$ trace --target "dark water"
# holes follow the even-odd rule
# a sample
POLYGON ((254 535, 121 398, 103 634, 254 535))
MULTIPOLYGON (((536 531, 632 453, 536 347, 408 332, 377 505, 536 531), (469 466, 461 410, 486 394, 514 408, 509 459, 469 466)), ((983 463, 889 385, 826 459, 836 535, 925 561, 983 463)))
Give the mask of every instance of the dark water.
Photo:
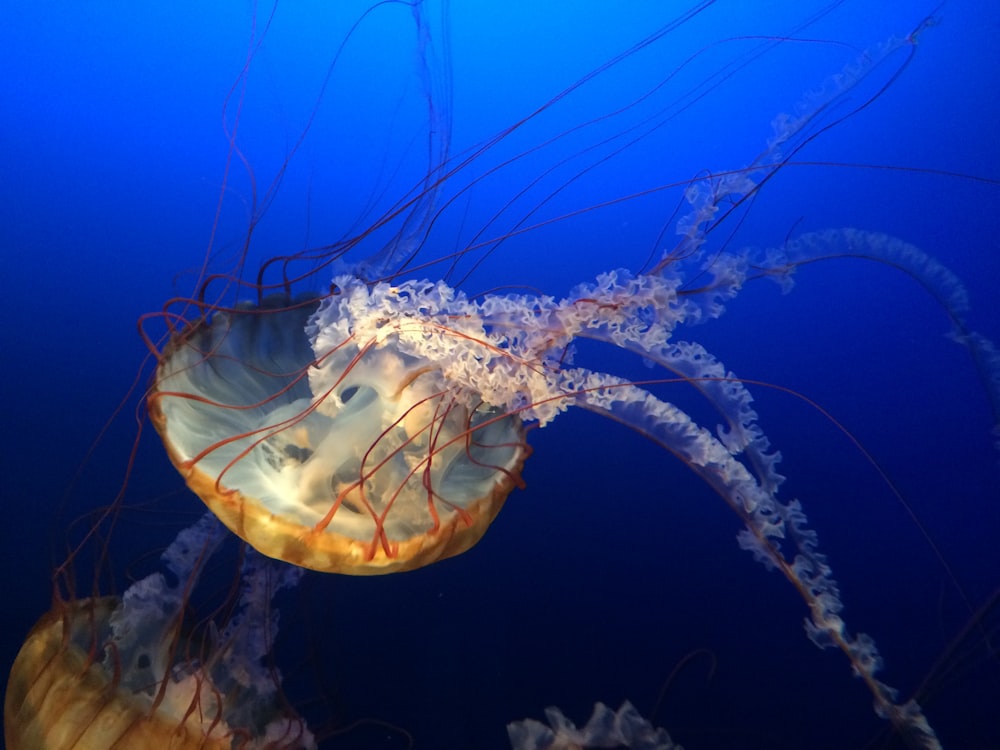
MULTIPOLYGON (((818 650, 803 634, 804 605, 790 586, 736 547, 739 520, 677 460, 628 430, 578 412, 533 433, 525 480, 483 541, 468 554, 417 572, 373 580, 311 575, 284 603, 279 655, 293 695, 314 722, 375 717, 408 729, 418 748, 504 748, 504 724, 557 705, 582 722, 595 701, 631 701, 648 714, 675 664, 699 651, 671 684, 654 717, 687 748, 889 748, 869 695, 839 652, 818 650)), ((211 267, 230 268, 246 232, 252 185, 239 162, 227 172, 222 107, 250 45, 250 15, 243 3, 138 5, 53 2, 5 11, 0 246, 4 261, 3 394, 2 658, 9 665, 28 627, 49 605, 49 571, 64 554, 64 531, 77 517, 115 498, 135 432, 134 398, 114 422, 65 502, 66 489, 101 428, 132 382, 145 354, 134 323, 174 294, 188 294, 210 238, 220 187, 227 185, 211 267)), ((856 445, 817 410, 778 390, 753 386, 761 425, 783 457, 784 498, 799 497, 840 582, 848 625, 875 636, 886 661, 883 677, 907 696, 929 679, 920 699, 946 748, 1000 748, 1000 613, 990 610, 954 651, 947 648, 1000 585, 1000 480, 989 399, 968 351, 948 338, 948 316, 914 278, 866 259, 842 259, 801 267, 787 296, 767 280, 747 285, 721 318, 679 333, 706 346, 739 376, 795 390, 820 405, 862 444, 906 500, 903 507, 856 445), (909 515, 918 516, 953 573, 948 573, 909 515)), ((721 3, 578 89, 506 139, 441 190, 442 200, 506 158, 570 133, 479 184, 444 211, 421 257, 432 258, 463 248, 482 226, 488 239, 604 202, 752 163, 773 133, 769 124, 870 48, 914 30, 934 8, 928 3, 721 3), (666 84, 623 116, 570 130, 635 100, 659 81, 666 84)), ((904 44, 816 127, 817 136, 741 211, 710 235, 714 247, 775 246, 797 232, 856 226, 901 237, 953 269, 969 289, 972 327, 1000 339, 998 234, 1000 205, 1000 180, 998 11, 987 1, 942 6, 915 48, 904 44), (871 107, 837 121, 870 97, 871 107)), ((331 242, 371 221, 419 178, 426 163, 418 47, 408 9, 385 6, 368 17, 338 57, 324 93, 319 92, 338 45, 363 8, 315 3, 281 7, 248 76, 238 138, 262 196, 289 154, 292 163, 253 239, 252 260, 331 242), (302 147, 295 144, 318 98, 322 103, 302 147)), ((556 2, 451 8, 451 61, 429 59, 438 86, 453 73, 453 152, 463 154, 683 11, 661 1, 608 5, 556 2)), ((517 283, 558 295, 607 268, 639 268, 676 242, 673 223, 682 188, 654 192, 517 234, 494 250, 462 285, 471 293, 517 283)), ((142 439, 126 502, 133 509, 123 527, 115 570, 166 544, 180 526, 161 509, 197 510, 149 432, 142 439)), ((616 351, 583 349, 588 365, 638 380, 651 372, 616 351)), ((401 735, 369 728, 326 739, 329 747, 406 747, 401 735)), ((713 426, 712 416, 679 385, 661 392, 713 426)), ((351 258, 377 250, 375 239, 351 258)))

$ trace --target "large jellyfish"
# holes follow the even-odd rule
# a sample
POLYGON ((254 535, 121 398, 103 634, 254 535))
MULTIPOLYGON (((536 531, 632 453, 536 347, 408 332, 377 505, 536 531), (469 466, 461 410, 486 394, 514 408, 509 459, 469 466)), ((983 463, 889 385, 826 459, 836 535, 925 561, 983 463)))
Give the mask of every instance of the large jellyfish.
MULTIPOLYGON (((676 227, 681 239, 643 274, 611 269, 559 299, 541 294, 489 293, 473 299, 443 281, 401 279, 418 249, 397 241, 364 263, 359 273, 335 275, 321 300, 277 294, 258 303, 228 308, 199 298, 188 318, 170 313, 172 336, 162 351, 149 401, 151 415, 173 462, 191 487, 229 528, 264 554, 321 572, 389 573, 416 568, 465 551, 480 539, 521 477, 526 456, 525 426, 545 427, 570 406, 582 407, 635 430, 678 458, 706 482, 744 522, 738 543, 767 567, 782 572, 807 604, 806 633, 815 644, 841 650, 874 698, 876 709, 912 747, 940 747, 917 701, 897 700, 897 692, 877 676, 883 661, 872 637, 847 628, 838 582, 799 501, 779 498, 778 455, 759 426, 748 387, 701 344, 677 337, 678 326, 714 319, 749 280, 769 276, 786 283, 796 267, 830 256, 863 256, 901 268, 929 288, 953 319, 956 338, 969 347, 990 385, 999 379, 993 345, 967 328, 962 287, 950 273, 913 247, 884 235, 853 230, 805 233, 767 250, 706 249, 708 234, 823 129, 815 124, 824 112, 862 86, 893 52, 916 44, 927 20, 903 37, 865 52, 792 116, 776 119, 771 139, 749 166, 692 184, 676 227), (633 353, 651 365, 650 386, 668 379, 688 384, 703 396, 720 425, 715 432, 635 379, 574 364, 574 343, 585 338, 633 353)), ((414 199, 406 223, 424 226, 435 187, 414 199)), ((876 99, 878 90, 852 106, 858 112, 876 99)))
MULTIPOLYGON (((711 539, 739 530, 739 545, 786 578, 806 603, 806 630, 813 643, 842 649, 883 715, 915 747, 937 743, 917 700, 884 684, 874 639, 858 632, 872 611, 896 610, 873 625, 894 683, 916 684, 932 646, 906 662, 914 622, 955 633, 955 609, 973 621, 968 642, 990 640, 955 587, 919 541, 899 552, 883 540, 921 528, 851 497, 893 493, 859 476, 897 474, 866 460, 868 420, 843 420, 836 388, 815 394, 803 372, 838 371, 860 391, 898 396, 923 383, 913 360, 878 386, 875 353, 811 326, 796 349, 780 333, 808 317, 779 309, 757 318, 755 305, 771 279, 787 288, 803 266, 837 258, 874 260, 914 278, 940 302, 977 366, 965 368, 990 380, 992 349, 976 334, 956 277, 908 243, 872 231, 804 229, 854 223, 922 239, 922 231, 891 221, 892 208, 920 178, 955 188, 932 193, 955 240, 968 221, 987 221, 965 192, 990 166, 954 165, 966 177, 885 169, 906 186, 882 185, 877 200, 839 215, 845 197, 812 184, 781 195, 779 183, 814 168, 842 187, 877 176, 879 151, 844 157, 837 135, 910 81, 916 42, 935 38, 918 15, 883 23, 859 11, 849 32, 822 26, 850 3, 781 11, 778 23, 744 19, 733 31, 705 30, 739 9, 708 1, 628 35, 637 44, 602 48, 538 102, 520 100, 521 89, 572 54, 536 66, 472 104, 499 111, 517 101, 508 127, 469 150, 453 150, 448 92, 415 86, 432 136, 423 150, 406 127, 388 131, 405 145, 402 158, 379 144, 361 170, 317 146, 322 107, 287 105, 296 90, 287 77, 265 107, 284 111, 273 183, 265 179, 271 153, 254 149, 252 96, 246 110, 238 92, 268 80, 268 70, 237 82, 229 152, 256 170, 246 185, 228 171, 223 196, 250 210, 251 228, 231 246, 213 245, 206 258, 225 269, 153 319, 166 324, 148 408, 175 467, 224 524, 266 555, 317 570, 360 573, 416 572, 359 581, 306 574, 330 609, 295 619, 326 651, 325 671, 349 682, 360 713, 388 710, 391 696, 410 707, 410 722, 441 732, 440 746, 490 745, 469 717, 486 710, 494 727, 555 702, 548 728, 524 722, 518 742, 568 746, 642 730, 667 747, 657 724, 676 725, 676 713, 648 722, 622 701, 655 694, 663 663, 710 641, 755 661, 709 721, 796 735, 789 727, 836 724, 850 690, 811 690, 844 683, 843 664, 800 649, 802 611, 779 606, 785 593, 742 574, 744 561, 711 539), (843 70, 792 110, 781 110, 823 79, 797 77, 798 55, 824 57, 824 72, 843 70), (750 400, 785 399, 820 417, 807 428, 750 400), (736 514, 714 516, 677 467, 699 476, 736 514), (868 576, 922 597, 912 610, 907 599, 855 593, 868 576), (290 197, 299 204, 300 235, 271 229, 290 197), (853 477, 839 488, 808 449, 813 445, 853 477), (349 193, 327 203, 315 197, 332 178, 352 179, 349 193), (416 152, 420 176, 386 199, 379 178, 395 188, 416 152), (791 205, 809 192, 809 211, 772 214, 771 191, 791 205), (570 723, 598 699, 624 707, 616 713, 601 706, 580 730, 570 723), (792 452, 784 484, 761 423, 776 446, 792 452), (342 212, 351 218, 343 240, 319 247, 342 212), (856 532, 828 548, 828 531, 840 517, 856 532), (746 326, 741 340, 718 339, 727 316, 746 326), (782 369, 759 368, 751 353, 773 352, 782 369), (294 166, 308 164, 308 190, 296 193, 294 166), (299 117, 313 133, 289 139, 286 124, 299 117), (715 152, 729 136, 742 142, 724 156, 715 152), (778 111, 789 111, 768 134, 763 124, 778 111), (750 71, 768 85, 740 89, 750 71), (589 182, 604 189, 581 198, 577 186, 589 182), (692 112, 699 114, 695 129, 676 129, 692 112), (559 692, 578 685, 587 703, 559 692), (801 342, 820 341, 825 360, 801 342), (814 498, 825 480, 832 498, 814 498), (446 565, 425 565, 472 550, 446 565), (819 442, 824 429, 842 441, 819 442), (612 105, 595 94, 612 89, 612 105), (676 621, 691 616, 693 633, 676 621)), ((337 75, 380 13, 411 9, 390 2, 353 25, 329 77, 311 81, 320 103, 347 100, 325 142, 364 152, 369 131, 382 134, 337 75)), ((938 386, 887 412, 937 461, 949 445, 943 429, 962 421, 930 411, 938 386), (913 417, 935 413, 930 427, 913 417)), ((880 328, 865 301, 888 293, 852 275, 831 308, 863 330, 880 328)), ((581 53, 576 10, 545 29, 545 46, 581 53)), ((379 74, 365 69, 364 85, 388 101, 383 122, 414 114, 384 92, 379 74)), ((513 71, 534 31, 520 26, 501 59, 513 71)), ((418 2, 418 65, 437 64, 418 2)), ((480 44, 490 57, 491 17, 476 34, 455 31, 456 46, 480 44)), ((316 25, 295 35, 296 53, 330 37, 316 25)), ((685 747, 709 746, 709 739, 680 725, 685 747)), ((247 70, 269 60, 254 35, 247 70)), ((386 43, 370 45, 383 51, 398 43, 399 28, 387 22, 386 43)), ((614 33, 630 25, 618 12, 603 24, 614 33)), ((469 92, 466 69, 456 65, 456 87, 469 92)), ((947 662, 975 662, 961 647, 947 662)), ((176 244, 162 254, 176 273, 176 244)), ((215 216, 224 235, 230 203, 215 216)), ((909 150, 903 166, 927 165, 909 150)), ((268 39, 280 34, 280 8, 268 39)), ((862 725, 850 740, 879 729, 862 725)))

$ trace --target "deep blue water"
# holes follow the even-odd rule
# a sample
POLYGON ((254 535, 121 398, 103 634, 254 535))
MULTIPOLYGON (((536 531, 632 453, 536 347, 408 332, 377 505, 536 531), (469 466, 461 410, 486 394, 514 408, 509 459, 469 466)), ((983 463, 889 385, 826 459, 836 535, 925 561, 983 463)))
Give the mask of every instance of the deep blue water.
MULTIPOLYGON (((226 189, 210 266, 228 270, 246 234, 252 184, 238 160, 227 171, 226 123, 239 125, 238 141, 263 197, 285 159, 290 165, 252 238, 251 261, 331 242, 365 226, 420 178, 427 166, 419 58, 409 9, 377 8, 334 56, 363 5, 319 2, 281 5, 246 77, 243 111, 222 108, 251 45, 250 11, 243 2, 140 4, 51 2, 6 9, 0 47, 4 179, 0 188, 0 251, 4 260, 3 393, 2 655, 5 670, 34 620, 48 608, 51 567, 65 555, 65 530, 90 509, 111 502, 121 483, 136 429, 134 397, 111 424, 74 486, 77 469, 134 379, 145 355, 135 321, 171 296, 188 294, 210 240, 220 190, 226 189), (309 136, 295 144, 318 101, 309 136)), ((738 519, 676 459, 626 429, 571 412, 529 437, 534 449, 518 490, 482 542, 467 554, 413 573, 371 580, 312 575, 285 600, 278 656, 293 695, 313 721, 374 717, 406 728, 419 748, 504 748, 504 724, 557 705, 582 722, 594 701, 632 701, 647 714, 674 665, 699 648, 715 655, 714 677, 700 655, 674 681, 655 717, 686 748, 863 748, 880 733, 869 696, 840 653, 818 650, 803 633, 804 605, 788 584, 737 547, 738 519)), ((930 2, 719 2, 582 86, 479 157, 440 190, 442 213, 420 258, 431 259, 460 250, 485 226, 484 240, 519 230, 484 259, 461 285, 471 294, 514 283, 560 295, 604 269, 642 267, 676 242, 673 221, 683 188, 653 189, 750 164, 768 142, 772 122, 868 49, 913 31, 934 8, 930 2), (476 176, 525 151, 528 155, 445 204, 476 176), (622 115, 572 130, 634 101, 661 81, 662 87, 622 115), (548 223, 550 219, 610 201, 614 204, 548 223), (653 121, 660 125, 619 153, 653 121)), ((975 610, 1000 587, 1000 479, 990 400, 967 350, 950 340, 947 314, 913 277, 865 259, 842 259, 803 266, 788 295, 766 280, 747 285, 721 318, 678 333, 703 344, 739 376, 795 390, 820 405, 863 445, 925 526, 975 610)), ((891 234, 917 246, 956 272, 969 290, 972 328, 999 340, 1000 120, 1000 10, 985 2, 945 3, 917 42, 896 51, 814 129, 818 135, 745 206, 710 235, 710 247, 776 246, 797 233, 830 227, 856 227, 891 234), (869 97, 872 105, 839 122, 869 97)), ((946 650, 974 615, 907 512, 856 446, 817 410, 776 389, 752 386, 761 425, 783 457, 784 498, 799 497, 840 582, 849 627, 874 635, 886 660, 883 677, 908 697, 928 677, 934 690, 919 697, 946 748, 1000 748, 1000 612, 991 609, 956 650, 946 650)), ((465 154, 683 11, 678 3, 456 3, 446 32, 431 26, 438 47, 449 38, 451 58, 429 60, 438 89, 452 74, 452 153, 465 154)), ((180 528, 164 506, 188 514, 197 509, 147 427, 135 461, 114 560, 121 577, 180 528)), ((616 350, 582 348, 588 365, 638 379, 651 373, 616 350)), ((331 747, 406 747, 400 735, 366 729, 325 739, 331 747)), ((691 392, 677 385, 659 391, 715 426, 691 392)), ((348 258, 358 262, 394 231, 391 227, 348 258)))

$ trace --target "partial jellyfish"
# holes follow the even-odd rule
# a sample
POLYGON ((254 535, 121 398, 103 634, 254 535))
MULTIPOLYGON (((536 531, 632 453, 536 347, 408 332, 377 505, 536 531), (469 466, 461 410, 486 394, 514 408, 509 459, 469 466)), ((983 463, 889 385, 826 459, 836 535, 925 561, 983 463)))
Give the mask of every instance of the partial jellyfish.
POLYGON ((675 744, 665 729, 655 727, 641 715, 633 705, 626 700, 616 712, 601 703, 597 703, 592 714, 584 726, 579 728, 556 708, 546 709, 546 723, 532 719, 512 723, 508 725, 508 734, 513 750, 571 750, 575 748, 608 748, 623 747, 638 750, 683 750, 680 745, 675 744))
MULTIPOLYGON (((174 467, 212 513, 181 533, 162 556, 167 570, 132 581, 121 597, 75 597, 56 588, 54 607, 29 636, 12 672, 4 714, 9 746, 64 748, 124 725, 180 745, 188 735, 195 747, 311 747, 315 740, 282 692, 285 664, 272 656, 279 615, 271 602, 279 589, 317 582, 331 618, 306 611, 281 620, 340 658, 306 660, 380 709, 393 696, 445 735, 439 746, 489 746, 468 717, 531 689, 533 711, 508 708, 490 730, 549 705, 545 721, 514 721, 506 730, 513 748, 676 747, 657 713, 623 702, 633 685, 571 705, 546 687, 553 678, 597 674, 601 660, 651 659, 645 625, 659 644, 674 639, 653 610, 681 608, 663 580, 693 580, 696 568, 728 576, 724 553, 684 559, 665 572, 654 564, 704 521, 682 511, 689 501, 664 475, 674 463, 686 468, 716 495, 738 520, 738 546, 785 580, 806 605, 805 634, 816 646, 842 651, 851 669, 809 678, 827 684, 852 671, 897 739, 914 748, 940 747, 935 718, 923 699, 887 685, 875 638, 855 629, 867 610, 844 611, 853 591, 833 575, 845 555, 827 557, 806 514, 823 530, 838 510, 813 501, 778 472, 779 454, 761 425, 767 414, 752 398, 779 393, 840 428, 819 402, 774 378, 744 379, 724 364, 712 331, 723 311, 769 281, 787 292, 802 267, 839 258, 876 261, 914 279, 944 310, 996 410, 997 353, 979 333, 958 277, 915 246, 886 234, 847 228, 804 232, 796 215, 766 224, 770 245, 744 249, 740 230, 752 222, 777 178, 805 168, 872 171, 883 165, 812 162, 808 148, 875 103, 904 76, 932 19, 912 18, 897 36, 863 49, 828 40, 812 27, 843 4, 835 3, 773 32, 695 42, 690 56, 662 48, 698 35, 723 5, 705 1, 677 14, 477 146, 454 150, 448 32, 427 17, 448 5, 378 3, 350 25, 295 137, 284 139, 272 182, 244 139, 254 123, 243 97, 282 12, 258 18, 228 112, 229 162, 248 166, 247 182, 227 171, 214 227, 224 226, 233 195, 249 219, 230 246, 214 235, 193 287, 141 322, 156 365, 143 405, 174 467), (302 162, 324 101, 346 98, 337 123, 363 117, 337 85, 343 52, 390 10, 416 28, 416 90, 423 130, 403 130, 404 156, 380 145, 362 171, 383 176, 341 240, 318 245, 312 232, 341 209, 288 191, 290 168, 302 162), (791 48, 835 51, 839 71, 763 134, 756 121, 744 127, 740 107, 697 120, 705 132, 727 119, 756 134, 748 159, 722 165, 693 138, 641 157, 657 165, 653 182, 618 180, 639 167, 630 150, 655 139, 748 70, 791 48), (644 544, 648 565, 585 583, 599 599, 553 607, 527 580, 546 573, 532 555, 542 548, 567 565, 541 588, 571 588, 573 561, 608 561, 644 544), (532 466, 552 460, 550 435, 583 412, 598 416, 579 437, 606 452, 591 463, 563 455, 556 469, 577 494, 554 482, 540 492, 531 481, 532 466), (592 641, 556 670, 536 657, 604 613, 628 617, 610 638, 592 641), (604 211, 649 201, 659 229, 640 252, 628 221, 607 221, 604 211), (308 230, 299 253, 287 234, 268 235, 268 221, 287 207, 285 193, 306 207, 308 230), (230 531, 244 541, 233 574, 206 586, 209 559, 230 531), (554 619, 543 648, 507 642, 503 627, 554 619), (659 451, 635 462, 607 442, 620 424, 659 451), (601 247, 598 261, 579 250, 592 238, 549 234, 576 219, 586 220, 601 247), (408 687, 416 676, 448 684, 458 701, 408 687), (534 507, 502 531, 508 498, 522 498, 534 507), (590 515, 610 532, 581 536, 574 519, 590 515), (192 606, 192 591, 222 591, 222 605, 192 606), (580 202, 573 189, 590 179, 607 189, 580 202), (662 174, 687 173, 688 151, 705 171, 668 183, 662 174), (526 235, 543 243, 525 254, 513 246, 526 235), (489 596, 497 606, 477 622, 475 607, 489 596), (656 72, 649 78, 617 73, 627 65, 656 72), (543 125, 560 110, 572 113, 569 123, 543 125), (636 542, 609 531, 624 524, 635 530, 636 542), (410 601, 405 590, 422 587, 434 593, 410 601), (614 103, 594 96, 610 80, 614 103), (710 73, 687 75, 707 58, 710 73), (642 487, 616 479, 641 474, 642 487), (484 551, 502 533, 508 545, 484 551)), ((733 647, 762 655, 764 665, 731 701, 741 705, 771 694, 789 636, 756 622, 780 594, 766 592, 759 609, 725 603, 712 616, 731 623, 733 647)), ((874 629, 892 670, 906 659, 892 649, 899 632, 874 629)), ((775 697, 761 719, 771 727, 798 713, 775 697)), ((350 168, 313 170, 317 184, 335 176, 363 195, 350 168)), ((114 526, 117 508, 94 524, 97 547, 114 526)), ((868 455, 845 426, 843 443, 865 460, 868 455)), ((764 342, 773 330, 769 321, 746 335, 764 342)), ((503 106, 503 93, 489 92, 487 106, 503 106)), ((121 739, 132 747, 150 743, 144 735, 121 739)), ((413 115, 402 98, 391 114, 413 115)), ((842 350, 837 364, 853 363, 854 352, 842 350)), ((880 544, 865 538, 864 555, 880 544)))
POLYGON ((278 630, 278 613, 270 606, 275 593, 296 583, 302 571, 279 565, 249 549, 242 560, 238 593, 221 630, 212 614, 199 623, 191 623, 190 601, 195 587, 227 533, 214 517, 208 514, 180 533, 161 556, 167 573, 155 572, 135 582, 121 595, 59 600, 29 634, 11 669, 4 704, 4 737, 9 750, 89 748, 243 748, 247 750, 282 747, 308 750, 317 746, 304 722, 284 700, 280 690, 280 672, 268 658, 278 630))

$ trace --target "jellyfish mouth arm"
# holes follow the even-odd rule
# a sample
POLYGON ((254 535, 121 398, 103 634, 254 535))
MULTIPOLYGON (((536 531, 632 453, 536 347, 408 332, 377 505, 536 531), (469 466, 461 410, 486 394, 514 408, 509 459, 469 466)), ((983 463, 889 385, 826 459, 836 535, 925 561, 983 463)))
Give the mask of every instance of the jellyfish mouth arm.
POLYGON ((820 89, 804 96, 791 113, 779 113, 772 121, 773 132, 762 151, 752 159, 747 167, 698 177, 692 181, 684 196, 692 209, 678 221, 676 229, 680 239, 676 246, 666 251, 651 273, 661 274, 680 260, 701 258, 709 233, 729 215, 757 193, 761 187, 792 160, 799 151, 824 132, 865 109, 880 96, 902 72, 914 57, 919 35, 935 21, 930 15, 908 34, 890 38, 865 50, 838 73, 827 78, 820 89), (901 49, 906 51, 904 59, 897 65, 889 68, 886 81, 872 93, 849 105, 845 113, 832 114, 836 109, 835 104, 845 101, 860 84, 870 78, 895 53, 901 49))
POLYGON ((667 731, 653 726, 648 720, 644 719, 630 702, 625 701, 616 712, 602 703, 595 704, 591 717, 584 726, 578 727, 557 708, 551 707, 545 710, 547 723, 531 719, 513 722, 507 725, 509 739, 513 750, 536 750, 540 748, 606 748, 617 747, 644 748, 648 750, 682 750, 671 739, 667 731))
MULTIPOLYGON (((951 326, 948 336, 969 351, 991 406, 994 436, 1000 437, 1000 350, 993 341, 972 328, 969 319, 972 304, 967 290, 954 272, 916 246, 887 234, 852 228, 839 228, 801 234, 780 248, 767 251, 770 259, 780 258, 784 268, 789 269, 824 260, 839 258, 852 258, 877 262, 906 274, 924 289, 943 310, 951 326)), ((1000 450, 999 438, 994 445, 1000 450)))
POLYGON ((544 425, 566 407, 562 400, 548 398, 558 392, 565 350, 576 336, 599 336, 619 347, 630 343, 651 350, 665 344, 676 324, 701 311, 698 306, 678 297, 679 279, 669 275, 632 275, 625 271, 613 271, 600 275, 595 283, 576 288, 565 300, 520 295, 490 296, 477 303, 441 282, 411 281, 392 286, 384 283, 371 286, 348 276, 333 280, 342 293, 323 302, 307 328, 317 360, 350 337, 375 349, 390 347, 405 356, 440 370, 447 382, 464 394, 471 409, 477 401, 518 412, 523 421, 535 420, 544 425))
POLYGON ((937 738, 916 702, 895 703, 896 691, 874 676, 882 664, 874 640, 866 634, 850 635, 840 614, 843 607, 836 581, 824 555, 818 549, 818 535, 806 525, 807 519, 798 501, 783 503, 776 497, 777 486, 771 483, 767 490, 721 440, 695 423, 684 411, 627 381, 606 374, 578 371, 570 377, 577 388, 572 396, 573 404, 624 424, 678 457, 713 489, 734 510, 746 526, 738 535, 739 544, 769 569, 778 568, 802 596, 811 613, 804 623, 808 637, 820 647, 836 646, 846 655, 856 675, 864 681, 875 699, 876 713, 887 719, 918 748, 940 748, 937 738), (790 560, 782 547, 790 542, 795 555, 790 560))

